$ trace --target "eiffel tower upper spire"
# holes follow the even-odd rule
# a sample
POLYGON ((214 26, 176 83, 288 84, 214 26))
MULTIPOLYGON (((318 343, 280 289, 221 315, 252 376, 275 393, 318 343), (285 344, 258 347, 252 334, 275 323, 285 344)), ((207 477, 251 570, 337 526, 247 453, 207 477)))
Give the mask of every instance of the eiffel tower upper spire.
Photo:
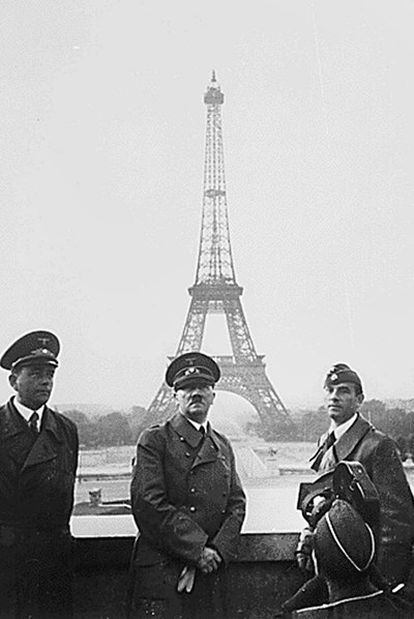
MULTIPOLYGON (((224 97, 213 70, 211 80, 204 95, 204 102, 207 107, 207 125, 205 149, 202 217, 199 251, 194 285, 189 290, 191 300, 189 310, 175 356, 191 351, 199 351, 202 346, 207 315, 213 313, 224 314, 226 321, 233 355, 216 357, 222 371, 221 378, 215 388, 238 394, 250 402, 256 410, 269 437, 287 435, 294 428, 289 415, 267 376, 262 355, 258 355, 251 337, 241 303, 242 288, 236 282, 230 239, 225 184, 221 109, 224 97)), ((170 388, 163 382, 148 410, 146 419, 148 423, 165 418, 174 410, 175 403, 170 388)))
POLYGON ((226 194, 221 113, 221 106, 224 101, 224 96, 216 79, 215 71, 213 69, 211 81, 204 96, 204 102, 207 107, 207 121, 204 166, 203 203, 200 242, 195 281, 195 285, 204 284, 235 284, 236 280, 230 240, 226 194))

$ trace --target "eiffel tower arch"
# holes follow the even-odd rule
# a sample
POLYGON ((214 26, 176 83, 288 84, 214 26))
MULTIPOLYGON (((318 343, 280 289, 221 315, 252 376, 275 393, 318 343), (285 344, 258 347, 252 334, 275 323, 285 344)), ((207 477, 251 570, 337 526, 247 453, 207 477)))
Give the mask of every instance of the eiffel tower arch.
MULTIPOLYGON (((221 108, 224 98, 213 71, 212 78, 204 97, 204 102, 207 107, 207 119, 204 170, 202 220, 195 283, 188 290, 191 300, 183 331, 174 358, 185 352, 201 350, 207 315, 218 313, 225 316, 232 351, 232 355, 214 357, 221 369, 222 375, 215 389, 232 392, 244 398, 254 407, 264 428, 274 438, 279 435, 285 436, 295 428, 285 407, 266 374, 264 356, 257 354, 241 304, 243 289, 237 284, 231 247, 225 184, 221 108)), ((163 382, 149 408, 142 425, 146 425, 166 419, 175 409, 175 402, 171 389, 163 382)))

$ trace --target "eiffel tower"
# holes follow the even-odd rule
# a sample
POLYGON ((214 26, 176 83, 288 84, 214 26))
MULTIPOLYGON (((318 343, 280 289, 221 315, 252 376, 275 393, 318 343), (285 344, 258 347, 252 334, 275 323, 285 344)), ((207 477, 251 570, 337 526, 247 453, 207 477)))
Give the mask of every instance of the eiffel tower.
MULTIPOLYGON (((215 389, 239 394, 256 409, 265 433, 273 438, 288 435, 294 426, 285 407, 277 394, 265 372, 264 356, 257 354, 246 320, 240 298, 244 290, 236 282, 230 239, 225 184, 221 113, 224 97, 213 70, 212 78, 203 99, 207 109, 207 125, 205 151, 203 200, 201 232, 195 282, 188 290, 191 297, 190 306, 175 357, 185 352, 201 350, 207 314, 218 313, 225 315, 233 356, 215 356, 223 374, 215 389)), ((175 401, 172 396, 172 390, 163 382, 150 406, 144 420, 147 425, 167 418, 175 409, 175 401)))

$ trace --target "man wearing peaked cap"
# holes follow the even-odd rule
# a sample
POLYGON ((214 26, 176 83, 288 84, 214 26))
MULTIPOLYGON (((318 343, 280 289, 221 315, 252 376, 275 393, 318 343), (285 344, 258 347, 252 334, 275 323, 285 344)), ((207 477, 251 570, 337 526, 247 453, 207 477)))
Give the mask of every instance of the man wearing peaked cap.
POLYGON ((74 486, 78 455, 78 437, 76 427, 69 419, 49 408, 47 404, 51 394, 60 346, 58 338, 48 331, 34 331, 21 337, 9 347, 0 359, 0 367, 10 371, 9 381, 16 394, 0 409, 0 469, 3 473, 0 477, 0 617, 72 617, 72 596, 71 539, 69 523, 74 497, 74 486))
MULTIPOLYGON (((412 561, 412 549, 414 538, 414 500, 394 442, 391 438, 379 431, 359 413, 364 397, 362 382, 358 374, 346 364, 338 363, 329 370, 324 380, 325 402, 329 420, 329 429, 320 439, 315 453, 311 459, 311 467, 321 478, 325 476, 329 483, 333 471, 340 460, 356 461, 362 464, 378 492, 380 504, 379 539, 376 565, 382 577, 390 587, 413 581, 412 561)), ((298 565, 304 569, 311 565, 305 548, 299 546, 297 552, 298 565)), ((323 512, 321 503, 322 497, 314 497, 315 509, 323 512)))
POLYGON ((174 360, 172 362, 168 368, 166 374, 166 383, 177 391, 179 387, 196 379, 200 381, 204 381, 211 385, 217 383, 220 377, 220 370, 217 364, 211 357, 199 352, 191 352, 183 354, 174 360))
POLYGON ((226 617, 225 600, 225 566, 234 554, 245 514, 245 496, 236 471, 233 451, 228 439, 213 429, 208 421, 208 414, 215 397, 214 386, 220 377, 220 370, 213 358, 198 352, 188 352, 174 359, 167 369, 165 381, 172 388, 178 409, 175 415, 164 423, 147 429, 139 438, 131 492, 133 514, 140 532, 133 559, 134 575, 131 616, 141 617, 220 618, 226 617))
POLYGON ((10 370, 27 365, 33 365, 37 362, 42 365, 49 365, 56 368, 58 365, 57 357, 60 350, 60 344, 58 338, 53 334, 47 331, 36 331, 24 335, 11 345, 2 356, 0 360, 0 366, 5 369, 10 370))

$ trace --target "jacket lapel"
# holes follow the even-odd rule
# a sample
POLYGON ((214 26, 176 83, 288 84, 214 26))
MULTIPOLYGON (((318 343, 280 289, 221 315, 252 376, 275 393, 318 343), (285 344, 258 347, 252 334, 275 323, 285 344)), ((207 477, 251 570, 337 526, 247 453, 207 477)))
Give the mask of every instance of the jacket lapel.
POLYGON ((364 436, 369 432, 372 427, 369 422, 360 416, 357 419, 353 424, 340 438, 334 446, 337 455, 338 461, 346 460, 348 456, 352 453, 357 445, 364 436))
POLYGON ((205 464, 210 462, 214 462, 218 459, 219 455, 219 449, 218 444, 215 438, 215 434, 209 423, 206 435, 199 451, 193 463, 192 468, 193 468, 201 464, 205 464))
POLYGON ((177 413, 171 420, 171 424, 174 429, 182 440, 189 444, 194 451, 199 446, 199 450, 192 464, 192 468, 201 464, 216 461, 218 456, 218 444, 214 431, 208 422, 207 432, 203 440, 200 433, 181 413, 177 413))
POLYGON ((339 462, 348 458, 362 438, 367 434, 372 427, 370 423, 359 415, 357 419, 353 424, 339 439, 333 446, 329 448, 322 459, 319 469, 320 472, 325 472, 333 469, 339 462))
POLYGON ((3 408, 3 412, 1 422, 1 428, 2 448, 16 465, 18 470, 20 470, 26 454, 30 448, 31 440, 28 435, 27 428, 25 422, 14 406, 11 398, 3 408))
POLYGON ((313 454, 309 459, 309 462, 312 462, 311 466, 314 470, 318 470, 318 469, 317 465, 315 468, 315 462, 320 453, 323 449, 323 446, 328 435, 328 431, 327 431, 320 437, 318 441, 316 450, 313 454))
POLYGON ((201 440, 201 434, 197 430, 181 413, 177 413, 171 420, 171 424, 172 426, 179 436, 180 440, 184 441, 190 445, 192 449, 195 449, 199 444, 201 440))
POLYGON ((57 425, 52 411, 46 407, 45 408, 43 414, 42 427, 41 431, 37 439, 29 453, 23 465, 22 470, 23 471, 28 468, 48 461, 54 459, 58 455, 56 442, 62 442, 57 431, 57 425))

